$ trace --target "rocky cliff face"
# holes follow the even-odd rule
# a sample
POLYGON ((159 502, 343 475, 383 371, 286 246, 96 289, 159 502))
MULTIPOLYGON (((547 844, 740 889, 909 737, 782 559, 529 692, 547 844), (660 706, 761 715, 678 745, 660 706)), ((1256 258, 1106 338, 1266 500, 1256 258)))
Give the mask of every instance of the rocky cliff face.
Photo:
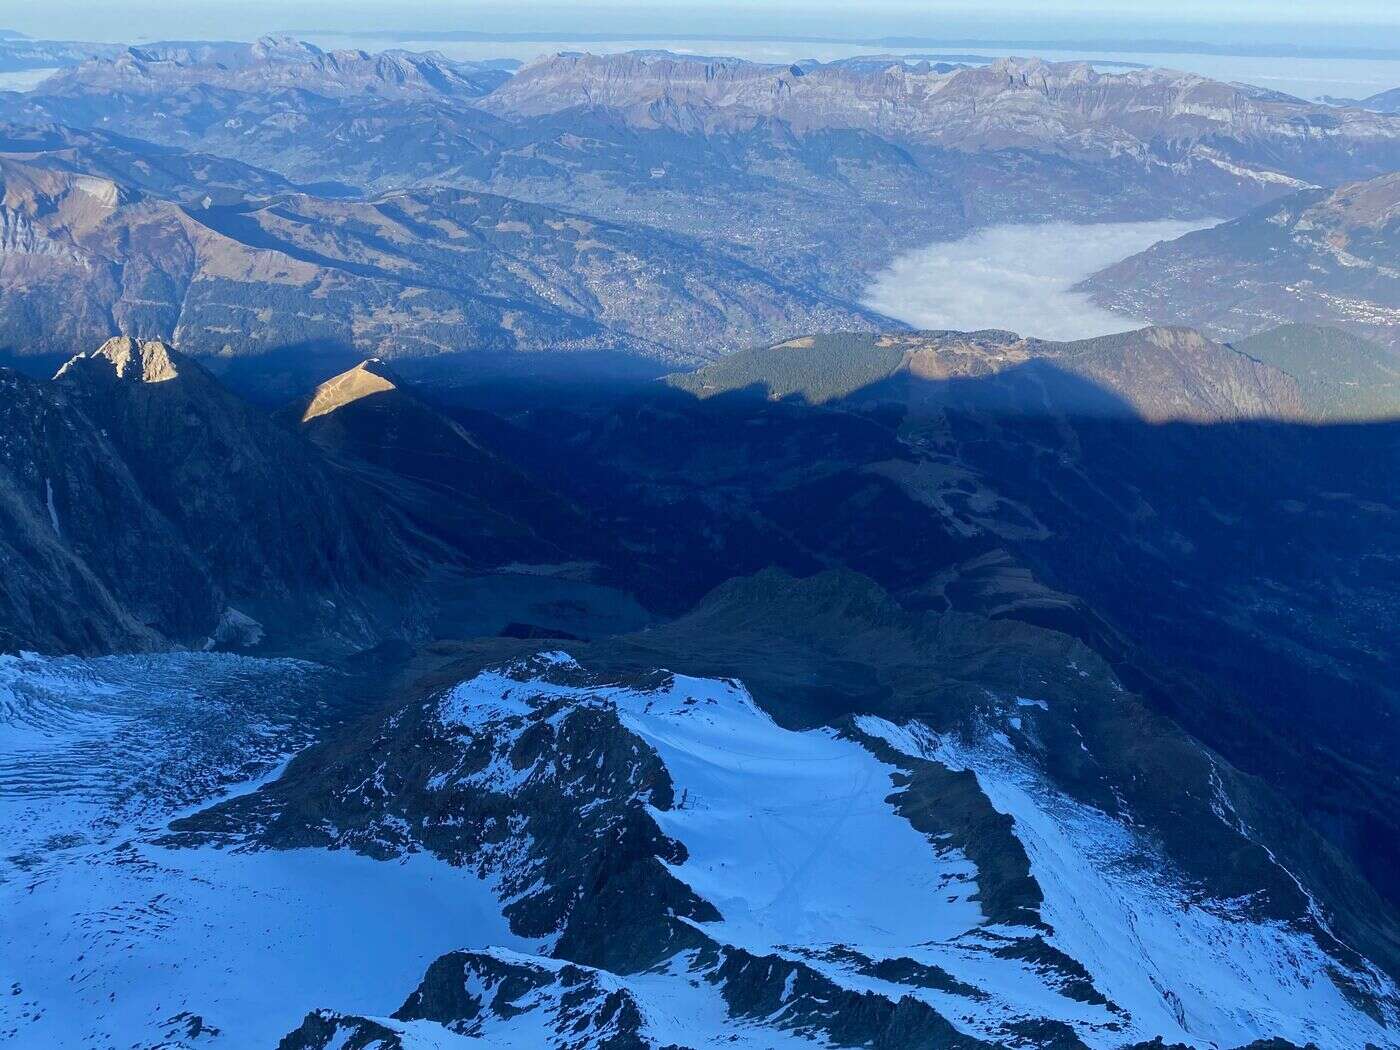
POLYGON ((1381 171, 1396 160, 1398 126, 1386 117, 1356 109, 1338 109, 1190 74, 1158 69, 1101 75, 1086 63, 1048 63, 1038 59, 1001 59, 986 66, 941 72, 894 63, 875 73, 838 65, 790 68, 728 60, 708 61, 666 55, 560 55, 528 66, 482 101, 482 106, 497 114, 535 116, 580 108, 611 108, 641 126, 666 126, 707 133, 751 128, 758 121, 779 120, 800 132, 838 128, 873 132, 886 137, 965 150, 1045 148, 1064 155, 1117 155, 1152 164, 1224 173, 1246 180, 1296 187, 1358 161, 1381 171))
POLYGON ((170 638, 197 639, 214 628, 220 609, 216 587, 176 530, 148 501, 118 448, 63 391, 4 369, 0 376, 4 436, 0 441, 0 555, 5 583, 0 588, 0 632, 4 649, 98 652, 159 647, 170 638))
POLYGON ((120 94, 149 94, 169 91, 172 87, 198 85, 247 91, 307 91, 328 95, 367 95, 379 97, 434 97, 467 98, 482 95, 509 77, 508 72, 485 65, 450 61, 441 55, 394 51, 372 54, 358 50, 326 50, 290 37, 264 37, 251 44, 223 43, 157 44, 130 48, 112 56, 98 55, 61 72, 44 83, 45 90, 59 95, 98 90, 120 94))
POLYGON ((50 384, 7 373, 7 504, 14 528, 7 533, 6 648, 93 651, 172 645, 255 644, 267 636, 365 642, 413 620, 412 591, 400 589, 401 608, 390 609, 382 597, 390 588, 407 588, 414 560, 390 510, 376 510, 368 492, 333 476, 311 446, 234 397, 200 366, 159 342, 115 338, 66 364, 50 384))
POLYGON ((408 571, 407 553, 397 549, 391 521, 385 523, 365 495, 335 481, 309 447, 224 389, 204 368, 161 342, 112 338, 94 353, 72 359, 54 379, 96 424, 111 435, 151 503, 176 526, 232 603, 256 620, 285 621, 303 616, 308 624, 342 624, 355 635, 374 637, 364 598, 408 571))

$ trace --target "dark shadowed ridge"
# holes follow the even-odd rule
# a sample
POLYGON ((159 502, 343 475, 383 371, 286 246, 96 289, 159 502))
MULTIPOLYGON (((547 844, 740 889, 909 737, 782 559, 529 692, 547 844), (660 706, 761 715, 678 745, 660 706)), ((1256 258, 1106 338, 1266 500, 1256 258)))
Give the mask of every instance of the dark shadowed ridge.
MULTIPOLYGON (((870 574, 908 603, 989 609, 1070 631, 1111 656, 1120 674, 1194 733, 1290 795, 1395 900, 1393 807, 1400 787, 1374 734, 1396 704, 1394 648, 1387 640, 1393 597, 1397 508, 1389 479, 1400 473, 1400 424, 1338 425, 1286 421, 1296 408, 1297 384, 1238 351, 1197 338, 1184 340, 1213 367, 1177 377, 1179 394, 1216 375, 1229 382, 1185 406, 1184 421, 1170 422, 1179 400, 1170 389, 1113 389, 1083 375, 1084 357, 1050 357, 938 378, 918 376, 867 335, 814 340, 812 353, 845 356, 835 376, 803 364, 801 344, 741 355, 671 381, 685 390, 638 396, 610 414, 607 430, 565 425, 550 442, 610 468, 571 462, 583 478, 643 479, 667 497, 646 503, 657 556, 701 518, 714 543, 680 540, 667 579, 693 597, 736 572, 777 564, 803 574, 836 562, 870 574), (1131 398, 1168 406, 1164 422, 1144 424, 1131 398), (723 509, 705 510, 704 491, 718 485, 727 493, 723 509), (1263 374, 1275 380, 1235 389, 1236 379, 1263 374), (1260 400, 1271 387, 1287 392, 1286 401, 1260 400)), ((1141 347, 1131 338, 1089 341, 1088 361, 1100 369, 1104 350, 1141 347)), ((979 333, 997 355, 1018 344, 1008 334, 979 333)), ((933 346, 969 349, 969 336, 943 336, 933 346)))
MULTIPOLYGON (((878 400, 883 397, 936 408, 942 388, 918 381, 955 384, 967 380, 993 380, 1007 390, 1006 411, 1026 416, 1040 412, 1134 417, 1158 423, 1170 420, 1213 422, 1247 419, 1309 420, 1346 417, 1366 393, 1366 375, 1329 400, 1305 396, 1296 378, 1284 369, 1228 345, 1216 343, 1189 329, 1155 327, 1066 343, 1024 338, 1005 331, 826 334, 804 337, 774 346, 737 353, 690 373, 667 377, 668 384, 705 398, 757 386, 771 399, 796 398, 815 405, 843 399, 878 400)), ((1313 346, 1313 359, 1333 356, 1326 345, 1313 346)), ((1340 361, 1338 371, 1352 371, 1351 362, 1340 361)))

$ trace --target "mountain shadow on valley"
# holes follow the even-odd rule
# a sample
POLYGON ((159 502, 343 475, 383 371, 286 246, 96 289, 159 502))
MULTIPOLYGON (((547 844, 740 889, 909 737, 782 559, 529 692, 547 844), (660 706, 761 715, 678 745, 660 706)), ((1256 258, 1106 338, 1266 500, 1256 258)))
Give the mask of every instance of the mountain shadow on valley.
POLYGON ((1002 332, 860 337, 811 384, 799 374, 810 346, 787 345, 658 384, 633 377, 589 390, 550 374, 511 374, 455 390, 407 384, 413 404, 396 397, 309 421, 298 411, 273 420, 234 399, 197 365, 171 359, 187 381, 146 389, 127 383, 16 383, 3 468, 7 582, 0 627, 18 648, 109 650, 212 638, 226 607, 272 626, 337 632, 357 644, 505 631, 514 623, 591 639, 681 615, 724 580, 776 567, 800 577, 840 567, 870 576, 908 610, 957 610, 1044 625, 1077 636, 1110 660, 1123 682, 1239 768, 1271 782, 1393 902, 1400 900, 1400 783, 1392 760, 1400 741, 1394 633, 1400 578, 1400 423, 1324 424, 1308 419, 1288 377, 1236 352, 1172 330, 1047 349, 1002 332), (504 571, 541 579, 539 610, 519 602, 495 618, 472 612, 481 595, 461 580, 504 571), (50 419, 84 438, 59 448, 33 420, 50 419), (450 453, 443 477, 414 463, 423 449, 450 453), (128 539, 98 526, 109 520, 143 523, 128 539), (1134 385, 1136 357, 1165 368, 1134 385), (137 537, 170 553, 129 556, 137 537), (261 476, 272 480, 254 500, 237 494, 261 476), (288 592, 277 598, 256 582, 275 575, 288 592), (192 566, 168 579, 139 565, 192 566), (286 545, 288 530, 312 546, 286 545))
POLYGON ((1400 426, 1249 417, 1274 410, 1299 414, 1293 391, 1270 375, 1232 400, 1213 387, 1193 396, 1194 375, 1127 395, 1045 359, 1017 363, 995 374, 932 379, 892 368, 893 355, 876 352, 873 363, 844 361, 845 377, 817 368, 820 384, 810 387, 790 371, 746 374, 704 390, 707 369, 674 379, 675 388, 636 390, 604 408, 569 406, 518 412, 513 426, 497 434, 513 460, 549 477, 642 553, 618 577, 658 613, 681 610, 725 579, 774 565, 801 576, 839 565, 870 575, 909 608, 962 609, 1049 626, 1077 635, 1110 658, 1125 682, 1238 766, 1280 787, 1395 902, 1400 851, 1400 781, 1392 767, 1400 699, 1393 632, 1400 578, 1400 515, 1392 482, 1400 473, 1400 426), (1189 420, 1142 420, 1144 402, 1165 411, 1180 394, 1189 420))

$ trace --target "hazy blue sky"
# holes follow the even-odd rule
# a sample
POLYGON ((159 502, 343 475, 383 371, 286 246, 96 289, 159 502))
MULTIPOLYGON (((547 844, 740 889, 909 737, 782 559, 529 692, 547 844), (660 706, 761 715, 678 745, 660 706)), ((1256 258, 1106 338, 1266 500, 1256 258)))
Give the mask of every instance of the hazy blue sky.
POLYGON ((577 0, 573 3, 485 0, 175 0, 0 0, 0 28, 14 28, 34 35, 113 40, 183 36, 247 38, 276 29, 369 30, 441 30, 690 33, 777 33, 858 36, 912 34, 946 37, 1099 36, 1145 35, 1235 41, 1259 40, 1400 48, 1400 1, 1382 0, 1044 0, 1040 3, 956 0, 871 0, 838 4, 822 0, 682 0, 678 3, 625 0, 577 0))

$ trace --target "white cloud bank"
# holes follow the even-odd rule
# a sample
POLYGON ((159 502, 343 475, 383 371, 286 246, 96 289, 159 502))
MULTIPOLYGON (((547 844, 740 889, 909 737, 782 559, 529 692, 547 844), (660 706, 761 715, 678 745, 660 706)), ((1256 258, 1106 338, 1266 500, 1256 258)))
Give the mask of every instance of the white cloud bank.
POLYGON ((1055 223, 990 227, 957 241, 939 243, 901 255, 874 279, 864 297, 866 306, 921 329, 969 330, 999 328, 1048 339, 1077 339, 1142 327, 1149 322, 1108 311, 1071 289, 1080 280, 1155 243, 1215 224, 1215 220, 1088 224, 1055 223))

